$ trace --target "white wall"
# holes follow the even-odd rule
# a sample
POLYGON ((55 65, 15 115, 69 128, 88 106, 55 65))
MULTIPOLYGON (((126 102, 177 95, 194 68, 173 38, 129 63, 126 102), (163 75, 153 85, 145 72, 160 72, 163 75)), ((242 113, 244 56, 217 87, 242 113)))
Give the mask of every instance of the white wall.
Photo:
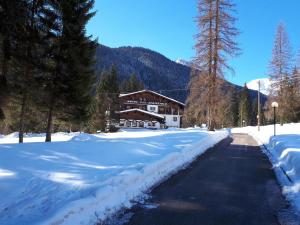
POLYGON ((160 115, 165 117, 166 126, 171 127, 175 127, 179 128, 180 127, 180 123, 181 117, 180 115, 168 115, 160 114, 160 115), (173 118, 176 117, 177 119, 177 121, 174 121, 173 118))

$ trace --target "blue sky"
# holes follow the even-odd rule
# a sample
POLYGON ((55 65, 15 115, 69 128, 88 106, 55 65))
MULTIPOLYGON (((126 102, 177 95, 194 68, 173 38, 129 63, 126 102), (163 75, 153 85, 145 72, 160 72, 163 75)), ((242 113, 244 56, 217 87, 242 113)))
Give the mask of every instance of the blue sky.
MULTIPOLYGON (((131 46, 138 46, 148 48, 161 53, 172 60, 180 59, 190 60, 195 54, 193 47, 195 43, 193 36, 197 33, 195 18, 197 15, 197 0, 96 0, 95 7, 97 14, 89 23, 87 29, 88 33, 99 38, 99 42, 110 47, 131 46)), ((241 85, 246 82, 258 78, 267 77, 267 69, 271 56, 276 28, 281 21, 285 23, 294 52, 300 48, 300 0, 235 0, 237 7, 237 13, 238 21, 237 26, 242 32, 238 39, 242 52, 240 56, 234 59, 230 59, 230 63, 236 71, 236 75, 227 74, 226 78, 232 82, 241 85)))

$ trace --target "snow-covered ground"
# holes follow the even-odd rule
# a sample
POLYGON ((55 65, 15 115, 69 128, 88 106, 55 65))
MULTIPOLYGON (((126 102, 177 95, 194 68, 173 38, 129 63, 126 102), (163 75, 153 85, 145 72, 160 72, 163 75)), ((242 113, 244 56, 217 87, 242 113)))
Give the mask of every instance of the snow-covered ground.
POLYGON ((17 137, 16 133, 0 138, 0 225, 45 224, 93 224, 100 219, 123 207, 130 207, 133 200, 141 197, 149 188, 185 166, 196 157, 228 135, 227 131, 220 131, 212 133, 198 128, 191 129, 173 129, 152 131, 148 130, 138 131, 132 130, 109 134, 98 134, 94 135, 74 133, 68 134, 62 133, 54 134, 52 143, 43 143, 45 135, 37 135, 33 134, 26 136, 24 144, 15 144, 17 137))
MULTIPOLYGON (((40 142, 44 142, 45 140, 45 133, 38 134, 34 134, 28 133, 30 134, 24 134, 24 141, 25 143, 40 142)), ((80 134, 78 133, 66 133, 60 132, 52 135, 52 141, 56 142, 61 141, 68 141, 74 137, 74 136, 80 134)), ((18 143, 19 139, 18 138, 18 132, 15 132, 5 136, 1 135, 0 136, 0 144, 7 144, 18 143)))
POLYGON ((257 127, 236 128, 231 131, 234 133, 247 133, 253 136, 261 145, 264 144, 267 149, 266 153, 269 157, 273 165, 278 178, 283 187, 283 192, 287 197, 293 204, 300 213, 300 123, 296 124, 285 124, 282 126, 276 125, 276 135, 277 136, 273 137, 274 129, 273 125, 260 127, 262 128, 258 133, 257 127))

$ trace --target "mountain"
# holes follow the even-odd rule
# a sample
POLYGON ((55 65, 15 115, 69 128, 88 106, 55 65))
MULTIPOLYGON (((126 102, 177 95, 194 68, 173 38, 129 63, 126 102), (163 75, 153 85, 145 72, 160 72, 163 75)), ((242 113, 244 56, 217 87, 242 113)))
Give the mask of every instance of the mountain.
POLYGON ((155 52, 151 50, 139 47, 128 47, 110 48, 103 45, 100 45, 96 51, 97 69, 99 73, 110 68, 113 63, 116 67, 119 75, 120 82, 121 81, 128 77, 134 72, 144 84, 146 88, 156 91, 159 91, 163 94, 182 101, 185 101, 187 94, 186 88, 190 79, 190 67, 185 66, 174 62, 159 53, 155 52), (182 89, 184 90, 177 90, 182 89))
POLYGON ((271 86, 272 84, 271 80, 268 78, 263 78, 259 79, 256 79, 251 81, 246 84, 248 88, 253 90, 258 91, 258 82, 260 81, 261 86, 260 91, 262 93, 266 95, 269 95, 271 86))
POLYGON ((192 67, 192 62, 182 59, 177 59, 175 62, 178 64, 180 64, 185 66, 192 67))
MULTIPOLYGON (((175 62, 171 60, 159 53, 151 50, 139 47, 127 47, 111 48, 100 44, 96 52, 96 66, 98 73, 99 79, 102 71, 107 70, 114 64, 116 66, 119 76, 120 81, 121 81, 128 77, 134 72, 144 84, 145 88, 160 92, 162 94, 180 101, 184 103, 188 95, 187 88, 190 80, 191 64, 190 62, 182 60, 175 62)), ((237 90, 241 90, 242 87, 226 81, 226 83, 223 88, 225 92, 229 87, 233 87, 237 90)), ((253 100, 256 96, 257 92, 250 90, 250 94, 253 100)))

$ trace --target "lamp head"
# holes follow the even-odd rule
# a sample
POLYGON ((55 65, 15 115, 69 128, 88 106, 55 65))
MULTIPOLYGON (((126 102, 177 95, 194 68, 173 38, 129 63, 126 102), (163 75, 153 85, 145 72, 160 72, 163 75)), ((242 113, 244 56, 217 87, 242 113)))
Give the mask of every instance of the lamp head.
POLYGON ((272 108, 278 108, 278 106, 279 106, 277 102, 272 102, 272 108))

